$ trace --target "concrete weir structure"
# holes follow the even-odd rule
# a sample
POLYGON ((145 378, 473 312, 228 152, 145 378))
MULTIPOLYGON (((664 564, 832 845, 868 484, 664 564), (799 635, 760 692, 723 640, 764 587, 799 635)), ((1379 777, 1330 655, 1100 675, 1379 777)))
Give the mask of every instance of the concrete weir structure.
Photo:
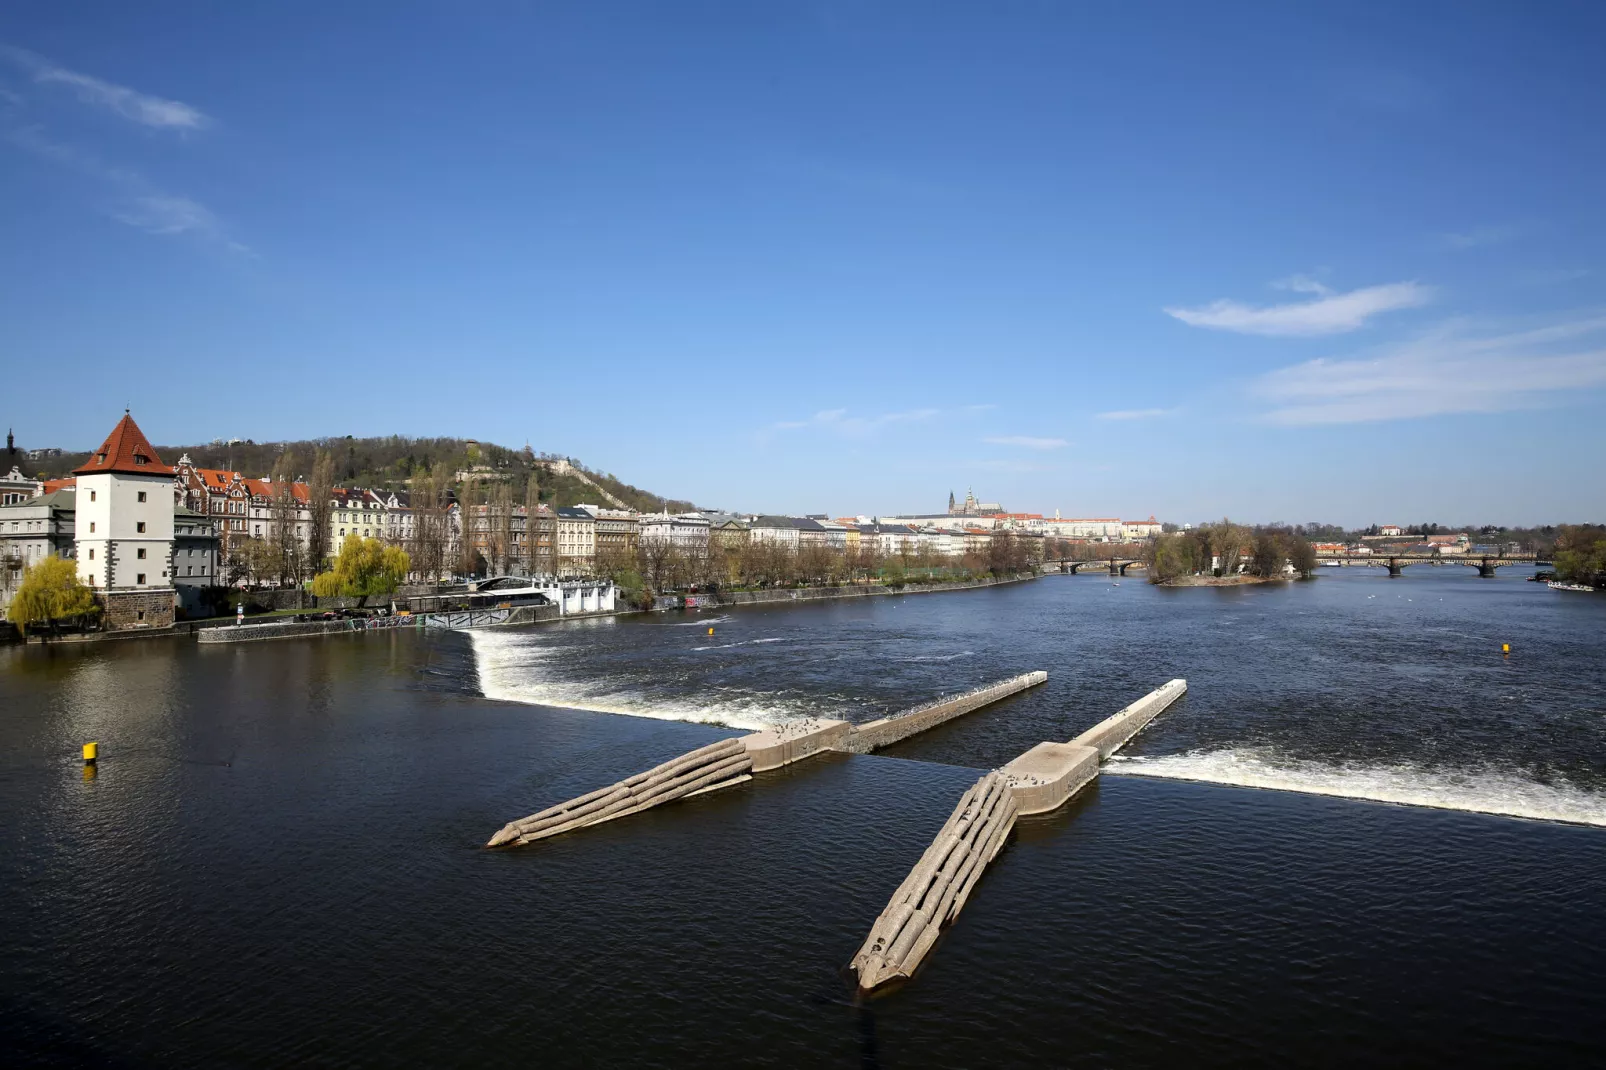
POLYGON ((1066 743, 1043 742, 981 779, 964 796, 930 846, 875 921, 868 936, 851 963, 861 990, 869 991, 893 981, 911 977, 933 945, 941 929, 954 921, 985 867, 998 855, 1018 815, 1048 812, 1059 807, 1098 775, 1100 764, 1186 692, 1186 681, 1175 679, 1066 743))
POLYGON ((503 826, 487 843, 487 847, 516 846, 597 824, 689 796, 730 787, 751 779, 751 774, 773 770, 830 751, 863 754, 898 741, 1046 681, 1047 673, 1037 670, 856 727, 845 720, 804 718, 741 737, 734 737, 694 750, 655 768, 503 826))

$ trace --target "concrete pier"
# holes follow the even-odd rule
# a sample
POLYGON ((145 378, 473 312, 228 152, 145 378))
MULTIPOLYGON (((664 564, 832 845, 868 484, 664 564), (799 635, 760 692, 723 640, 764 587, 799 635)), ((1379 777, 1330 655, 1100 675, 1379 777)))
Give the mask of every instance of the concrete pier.
POLYGON ((996 857, 1018 815, 1048 812, 1059 807, 1098 775, 1100 764, 1186 692, 1186 681, 1176 678, 1066 743, 1042 742, 984 778, 964 796, 925 854, 895 893, 852 962, 861 990, 869 991, 892 981, 911 977, 934 944, 939 930, 954 921, 985 866, 996 857), (947 890, 957 879, 964 884, 960 895, 948 897, 947 890), (1002 809, 988 802, 1000 794, 1009 801, 1002 809))

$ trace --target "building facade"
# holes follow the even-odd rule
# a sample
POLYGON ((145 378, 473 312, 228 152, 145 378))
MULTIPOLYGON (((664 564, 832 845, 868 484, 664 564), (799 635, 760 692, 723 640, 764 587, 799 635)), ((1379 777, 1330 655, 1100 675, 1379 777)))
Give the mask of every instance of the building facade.
POLYGON ((75 541, 79 577, 101 598, 107 628, 170 626, 174 621, 175 591, 171 575, 174 527, 175 470, 164 463, 127 412, 85 464, 76 470, 75 541))

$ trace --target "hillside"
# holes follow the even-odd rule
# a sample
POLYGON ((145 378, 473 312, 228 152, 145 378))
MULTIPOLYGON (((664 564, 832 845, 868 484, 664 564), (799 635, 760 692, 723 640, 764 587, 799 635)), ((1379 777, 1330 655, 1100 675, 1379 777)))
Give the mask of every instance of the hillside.
MULTIPOLYGON (((568 506, 586 502, 605 505, 597 491, 572 472, 562 472, 565 461, 631 508, 648 513, 667 506, 670 511, 687 511, 695 508, 689 501, 668 499, 619 480, 613 474, 594 471, 574 459, 505 448, 500 445, 456 438, 348 437, 278 443, 235 442, 194 445, 156 445, 163 461, 172 465, 185 453, 199 467, 237 470, 252 478, 271 474, 283 454, 289 453, 297 476, 305 479, 317 450, 329 450, 335 459, 337 480, 341 485, 406 490, 410 478, 443 461, 453 473, 487 468, 480 478, 511 478, 520 500, 532 470, 537 474, 541 502, 553 506, 568 506)), ((12 458, 0 454, 0 462, 6 469, 15 464, 35 479, 65 476, 90 458, 86 451, 38 461, 26 461, 20 447, 12 458)))

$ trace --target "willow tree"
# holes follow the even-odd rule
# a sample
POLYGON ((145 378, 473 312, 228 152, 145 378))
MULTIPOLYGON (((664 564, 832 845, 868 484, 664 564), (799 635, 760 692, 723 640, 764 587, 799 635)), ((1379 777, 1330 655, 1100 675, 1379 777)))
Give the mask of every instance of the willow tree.
POLYGON ((19 587, 7 610, 8 619, 26 631, 33 625, 48 624, 54 632, 63 621, 87 621, 99 615, 100 609, 91 590, 78 578, 76 562, 51 555, 40 560, 25 571, 19 587))
POLYGON ((391 595, 406 578, 412 566, 409 555, 399 547, 387 544, 376 538, 365 538, 354 533, 347 536, 331 570, 316 577, 312 583, 313 593, 319 597, 359 597, 391 595))

